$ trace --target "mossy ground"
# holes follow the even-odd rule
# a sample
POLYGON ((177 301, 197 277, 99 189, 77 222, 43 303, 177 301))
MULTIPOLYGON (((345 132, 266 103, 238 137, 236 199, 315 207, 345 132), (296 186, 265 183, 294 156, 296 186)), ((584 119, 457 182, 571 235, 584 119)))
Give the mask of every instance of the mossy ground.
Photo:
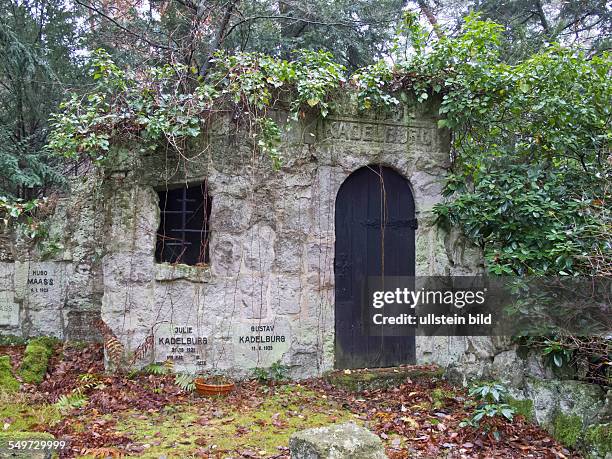
MULTIPOLYGON (((460 421, 472 413, 474 402, 466 393, 442 380, 438 372, 417 366, 401 369, 362 370, 333 373, 336 379, 349 384, 349 390, 338 388, 319 378, 296 383, 291 382, 270 387, 253 381, 240 381, 230 396, 211 399, 180 391, 171 375, 114 375, 103 372, 101 345, 90 345, 82 350, 64 344, 50 361, 49 376, 35 388, 24 384, 17 392, 0 391, 0 422, 4 422, 5 433, 29 437, 42 431, 50 433, 58 439, 70 438, 67 457, 93 458, 100 457, 188 458, 203 457, 219 458, 238 457, 264 458, 287 457, 289 438, 295 431, 349 421, 361 423, 380 437, 390 457, 446 457, 449 444, 457 442, 456 438, 464 434, 462 445, 476 445, 477 439, 482 445, 464 447, 465 457, 500 457, 520 457, 526 446, 534 452, 534 457, 546 457, 559 443, 551 442, 549 434, 520 418, 511 425, 502 420, 499 426, 517 445, 486 439, 480 432, 461 428, 460 421), (56 403, 59 397, 72 395, 78 390, 88 399, 85 405, 61 411, 56 403), (359 388, 365 383, 384 386, 355 393, 350 387, 359 388)), ((21 346, 18 354, 10 351, 14 375, 25 351, 21 346)), ((38 340, 30 344, 30 352, 43 347, 50 356, 49 343, 38 340)), ((572 437, 567 425, 559 421, 559 434, 566 439, 572 437)), ((593 431, 591 437, 600 443, 606 432, 593 431)))
POLYGON ((222 452, 251 450, 259 456, 279 454, 279 447, 287 447, 291 434, 302 429, 351 420, 355 421, 355 416, 336 404, 328 401, 315 392, 296 385, 279 387, 259 405, 253 407, 247 406, 238 409, 227 405, 222 398, 211 401, 213 406, 208 406, 204 409, 195 404, 181 407, 169 407, 164 411, 143 417, 133 412, 120 413, 116 430, 127 435, 136 442, 146 445, 141 457, 157 458, 163 455, 170 457, 188 457, 197 451, 213 454, 222 452))
POLYGON ((325 378, 334 386, 355 392, 360 392, 365 390, 380 389, 384 389, 398 386, 407 380, 432 379, 441 378, 443 373, 441 369, 427 366, 417 367, 413 366, 409 368, 402 367, 374 369, 352 370, 341 370, 328 373, 325 378))
POLYGON ((32 404, 25 394, 17 393, 0 393, 0 419, 3 423, 3 432, 13 432, 33 430, 40 427, 53 425, 61 419, 61 415, 57 409, 52 405, 46 404, 32 404))
POLYGON ((446 405, 447 399, 451 399, 457 396, 455 392, 449 390, 445 390, 441 388, 436 388, 431 392, 432 404, 432 409, 440 409, 446 405))
POLYGON ((9 356, 0 356, 0 391, 9 392, 15 392, 19 390, 20 384, 14 376, 12 372, 12 368, 10 358, 9 356))

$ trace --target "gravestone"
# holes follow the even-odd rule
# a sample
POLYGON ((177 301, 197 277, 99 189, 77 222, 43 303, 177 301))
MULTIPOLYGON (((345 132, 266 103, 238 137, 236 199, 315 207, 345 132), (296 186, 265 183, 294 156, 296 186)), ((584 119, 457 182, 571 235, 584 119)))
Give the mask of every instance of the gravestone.
POLYGON ((288 321, 278 318, 274 321, 264 320, 256 322, 240 322, 234 325, 232 332, 235 361, 244 368, 268 367, 274 363, 281 360, 283 356, 289 349, 291 338, 291 331, 288 321))
POLYGON ((155 362, 162 362, 170 361, 182 370, 193 373, 197 373, 206 367, 209 354, 210 344, 210 337, 202 330, 195 325, 165 323, 158 326, 154 335, 155 362))
POLYGON ((9 291, 0 291, 0 327, 5 326, 9 326, 11 327, 19 325, 19 306, 14 300, 14 293, 9 291))

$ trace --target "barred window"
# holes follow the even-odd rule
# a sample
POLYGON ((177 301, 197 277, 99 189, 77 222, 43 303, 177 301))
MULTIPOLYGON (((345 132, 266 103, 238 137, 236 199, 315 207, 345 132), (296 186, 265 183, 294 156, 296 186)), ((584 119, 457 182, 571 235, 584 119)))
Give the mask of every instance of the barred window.
POLYGON ((208 193, 207 183, 205 182, 200 184, 186 186, 181 188, 163 190, 158 192, 160 212, 160 224, 157 235, 156 252, 156 262, 180 263, 191 265, 201 265, 209 262, 209 218, 212 200, 208 193))

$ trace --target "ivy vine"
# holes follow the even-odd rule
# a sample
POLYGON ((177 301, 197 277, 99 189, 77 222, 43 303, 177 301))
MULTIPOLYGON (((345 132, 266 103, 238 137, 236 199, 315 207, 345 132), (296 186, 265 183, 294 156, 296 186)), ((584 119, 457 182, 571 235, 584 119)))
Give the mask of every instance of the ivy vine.
POLYGON ((432 97, 439 98, 439 128, 453 131, 453 168, 448 177, 445 193, 450 199, 434 208, 441 222, 461 227, 468 238, 484 249, 490 271, 497 274, 612 274, 610 203, 612 71, 608 53, 588 57, 579 50, 554 45, 516 65, 504 63, 502 26, 470 15, 458 37, 443 37, 430 42, 415 16, 407 13, 397 40, 397 62, 378 62, 351 75, 326 52, 300 51, 291 61, 254 53, 215 56, 211 70, 204 78, 185 66, 165 66, 138 72, 119 69, 106 52, 98 50, 92 58, 92 74, 96 87, 88 94, 69 98, 54 117, 49 146, 55 153, 68 157, 86 155, 101 163, 107 160, 110 147, 115 141, 136 141, 145 149, 155 149, 164 141, 180 153, 185 148, 187 139, 199 136, 213 116, 226 112, 248 118, 255 147, 268 155, 274 168, 281 167, 280 126, 267 114, 275 108, 286 109, 294 120, 312 112, 326 118, 339 95, 351 94, 362 111, 395 106, 410 91, 420 104, 432 97), (400 56, 401 43, 411 43, 412 54, 400 56))

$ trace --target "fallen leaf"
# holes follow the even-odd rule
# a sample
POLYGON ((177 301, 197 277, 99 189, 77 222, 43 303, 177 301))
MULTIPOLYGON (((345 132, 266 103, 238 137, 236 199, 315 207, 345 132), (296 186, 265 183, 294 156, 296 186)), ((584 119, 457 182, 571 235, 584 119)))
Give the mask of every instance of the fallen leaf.
POLYGON ((409 425, 410 427, 414 429, 418 429, 420 427, 419 426, 418 422, 414 419, 408 416, 405 416, 400 419, 404 422, 404 423, 409 425))

